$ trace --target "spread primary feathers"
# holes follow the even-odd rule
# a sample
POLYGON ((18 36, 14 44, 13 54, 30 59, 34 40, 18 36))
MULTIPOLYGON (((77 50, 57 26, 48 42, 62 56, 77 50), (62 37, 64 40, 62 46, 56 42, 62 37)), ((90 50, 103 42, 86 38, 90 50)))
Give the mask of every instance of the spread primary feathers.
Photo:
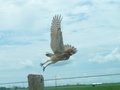
POLYGON ((51 44, 50 45, 53 52, 54 53, 47 53, 46 56, 50 57, 50 60, 45 61, 47 62, 41 63, 41 67, 42 65, 43 67, 43 71, 44 71, 46 67, 52 64, 58 62, 56 61, 68 60, 69 59, 71 55, 75 54, 77 51, 77 50, 74 46, 68 45, 64 45, 63 40, 61 28, 61 22, 62 20, 61 15, 55 15, 53 18, 51 28, 51 44), (43 66, 44 64, 48 64, 45 66, 43 66))

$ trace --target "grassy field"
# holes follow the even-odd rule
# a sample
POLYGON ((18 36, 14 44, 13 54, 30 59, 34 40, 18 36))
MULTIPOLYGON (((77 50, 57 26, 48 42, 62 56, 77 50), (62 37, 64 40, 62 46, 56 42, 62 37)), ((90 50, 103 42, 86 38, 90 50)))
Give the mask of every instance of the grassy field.
MULTIPOLYGON (((65 86, 51 87, 45 87, 45 89, 43 90, 120 90, 120 84, 101 84, 93 86, 91 85, 85 85, 79 86, 81 85, 77 86, 65 86)), ((29 90, 27 89, 8 89, 11 90, 29 90)), ((7 89, 6 88, 6 90, 7 90, 7 89)))
POLYGON ((47 90, 120 90, 120 84, 103 84, 99 85, 95 85, 94 87, 91 85, 77 86, 64 86, 54 87, 49 87, 44 89, 47 90))

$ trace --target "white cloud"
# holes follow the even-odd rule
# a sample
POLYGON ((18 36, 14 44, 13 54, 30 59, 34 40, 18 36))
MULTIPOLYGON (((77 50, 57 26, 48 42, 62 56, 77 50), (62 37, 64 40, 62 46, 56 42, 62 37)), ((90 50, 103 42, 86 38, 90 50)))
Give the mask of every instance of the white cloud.
POLYGON ((1 46, 0 49, 0 62, 3 62, 1 63, 0 64, 0 70, 4 69, 5 70, 10 70, 15 69, 26 68, 27 66, 34 67, 34 68, 40 65, 39 64, 44 58, 45 60, 45 52, 47 51, 43 50, 46 48, 47 49, 46 45, 45 45, 47 43, 43 42, 44 44, 44 45, 40 46, 39 47, 39 43, 37 43, 29 45, 21 45, 23 46, 19 45, 12 45, 8 46, 10 45, 1 46), (2 68, 3 67, 5 68, 2 68))
POLYGON ((107 62, 116 61, 114 62, 119 61, 120 63, 120 48, 116 48, 109 53, 110 54, 104 55, 97 55, 90 59, 89 60, 89 61, 97 63, 103 63, 107 62))
POLYGON ((1 29, 7 29, 20 30, 24 29, 31 30, 31 29, 38 30, 45 28, 48 28, 48 25, 50 25, 51 19, 50 21, 50 17, 52 18, 53 15, 57 14, 61 14, 65 16, 70 13, 72 14, 87 13, 90 9, 89 10, 89 6, 86 5, 80 6, 79 3, 86 2, 88 1, 77 1, 75 2, 74 0, 70 1, 64 1, 64 3, 63 3, 60 1, 53 2, 53 1, 34 0, 22 1, 17 1, 11 0, 13 1, 5 0, 7 1, 2 1, 3 5, 1 7, 0 11, 1 15, 0 20, 1 18, 2 22, 0 22, 1 29), (49 16, 49 20, 48 17, 48 15, 49 16), (70 4, 65 4, 68 3, 70 4), (48 14, 46 13, 49 13, 49 15, 48 14), (46 24, 47 26, 45 26, 46 24))
POLYGON ((34 65, 32 61, 30 60, 25 60, 27 61, 23 61, 19 62, 21 63, 21 66, 26 67, 33 67, 34 65))

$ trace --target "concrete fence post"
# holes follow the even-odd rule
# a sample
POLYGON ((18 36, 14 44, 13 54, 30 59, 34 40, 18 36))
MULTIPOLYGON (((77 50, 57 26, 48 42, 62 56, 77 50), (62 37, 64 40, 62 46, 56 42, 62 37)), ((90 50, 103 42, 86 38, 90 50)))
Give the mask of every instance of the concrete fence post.
POLYGON ((28 86, 29 90, 44 90, 44 79, 42 75, 30 74, 28 76, 28 86))

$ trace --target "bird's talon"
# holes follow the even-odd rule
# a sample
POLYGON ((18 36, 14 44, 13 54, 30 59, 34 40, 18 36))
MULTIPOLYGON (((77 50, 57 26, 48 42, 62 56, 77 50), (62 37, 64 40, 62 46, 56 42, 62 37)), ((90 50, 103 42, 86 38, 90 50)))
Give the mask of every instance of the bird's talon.
POLYGON ((45 71, 45 67, 43 67, 43 71, 45 71))
POLYGON ((43 63, 40 63, 41 68, 43 65, 43 63))

